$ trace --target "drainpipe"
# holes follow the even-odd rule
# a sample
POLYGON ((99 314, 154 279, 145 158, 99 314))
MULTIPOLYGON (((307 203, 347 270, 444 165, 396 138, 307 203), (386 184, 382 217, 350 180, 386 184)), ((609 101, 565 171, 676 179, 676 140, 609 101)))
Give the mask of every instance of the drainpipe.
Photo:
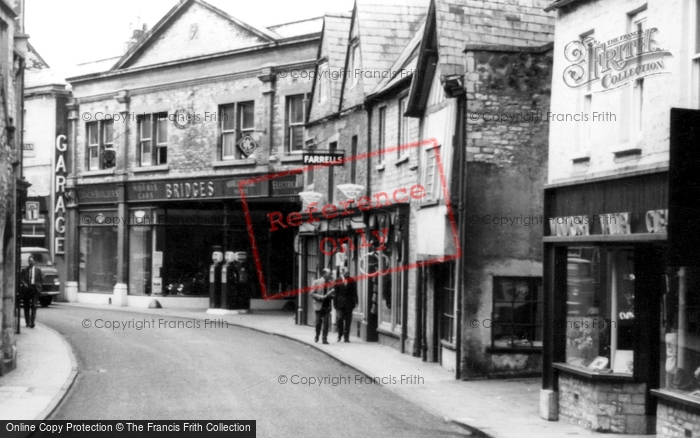
POLYGON ((465 260, 464 253, 466 246, 466 241, 465 237, 466 229, 466 222, 465 218, 466 214, 465 202, 466 188, 466 137, 467 133, 466 128, 466 118, 467 100, 466 95, 458 96, 457 129, 458 171, 458 197, 459 201, 458 212, 458 240, 459 238, 462 253, 456 264, 457 275, 456 282, 456 313, 455 317, 457 324, 455 341, 457 362, 455 366, 455 375, 457 379, 461 379, 462 341, 462 297, 466 292, 465 260))

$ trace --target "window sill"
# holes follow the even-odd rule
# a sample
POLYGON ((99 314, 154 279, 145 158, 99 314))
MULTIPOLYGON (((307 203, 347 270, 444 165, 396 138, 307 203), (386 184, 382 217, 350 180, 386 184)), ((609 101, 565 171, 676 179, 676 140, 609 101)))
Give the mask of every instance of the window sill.
POLYGON ((292 154, 278 157, 281 163, 294 162, 300 162, 304 159, 301 153, 299 154, 292 154))
POLYGON ((409 161, 409 157, 410 156, 406 155, 405 156, 398 158, 396 162, 395 163, 396 166, 399 166, 409 161))
POLYGON ((249 159, 231 160, 227 160, 217 161, 212 164, 214 168, 225 167, 238 167, 245 166, 256 165, 256 159, 250 158, 249 159))
POLYGON ((167 164, 163 164, 165 165, 147 166, 137 167, 133 169, 134 174, 135 173, 158 172, 168 172, 169 170, 169 165, 167 164))
POLYGON ((641 155, 641 149, 636 147, 631 148, 619 150, 613 152, 615 158, 620 158, 637 155, 641 155))
POLYGON ((492 354, 542 354, 542 347, 530 346, 524 347, 488 347, 486 350, 487 353, 492 354))
POLYGON ((649 392, 656 397, 668 401, 680 404, 694 409, 700 411, 700 399, 680 393, 675 392, 663 389, 653 389, 649 392))
POLYGON ((628 374, 610 373, 604 373, 596 372, 583 368, 573 366, 563 363, 554 363, 552 365, 554 369, 589 379, 595 381, 625 381, 634 382, 635 380, 633 376, 628 374))
MULTIPOLYGON (((390 326, 384 326, 380 325, 377 329, 377 332, 381 333, 381 334, 399 339, 400 338, 400 334, 395 332, 391 330, 390 326)), ((395 328, 400 330, 400 326, 395 326, 397 327, 395 328)))
POLYGON ((113 175, 115 172, 115 168, 108 168, 110 169, 96 170, 86 171, 82 173, 82 177, 91 177, 102 176, 113 175))
POLYGON ((590 163, 590 156, 586 155, 584 156, 573 157, 572 160, 571 158, 573 164, 586 164, 590 163))
POLYGON ((454 351, 456 351, 456 345, 454 342, 450 342, 445 340, 440 340, 440 342, 441 346, 447 349, 454 351))
POLYGON ((419 203, 419 208, 426 208, 438 206, 440 205, 440 200, 433 200, 431 201, 427 201, 420 204, 419 203))
POLYGON ((380 163, 380 164, 375 165, 375 170, 380 171, 384 171, 385 169, 385 165, 384 163, 380 163))

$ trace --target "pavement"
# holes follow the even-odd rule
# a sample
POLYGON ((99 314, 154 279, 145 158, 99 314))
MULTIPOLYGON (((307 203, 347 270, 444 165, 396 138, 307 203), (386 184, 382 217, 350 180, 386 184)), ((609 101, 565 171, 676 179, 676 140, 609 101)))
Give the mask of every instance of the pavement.
MULTIPOLYGON (((350 343, 337 343, 335 334, 329 335, 330 344, 314 343, 314 331, 312 327, 295 325, 294 313, 273 311, 226 315, 211 315, 200 309, 180 309, 119 307, 104 305, 58 303, 53 305, 115 310, 161 316, 203 320, 222 320, 227 323, 282 337, 309 345, 366 375, 396 394, 426 410, 466 428, 475 436, 498 438, 531 436, 559 438, 563 436, 596 437, 603 435, 562 421, 550 422, 539 418, 539 394, 541 378, 462 381, 453 379, 452 374, 438 364, 426 362, 391 348, 352 337, 350 343), (420 378, 401 382, 401 376, 417 376, 420 378)), ((18 360, 17 369, 0 378, 0 420, 46 419, 69 390, 79 370, 70 346, 54 331, 40 323, 41 310, 39 310, 37 328, 31 329, 22 327, 22 334, 18 335, 18 360)))

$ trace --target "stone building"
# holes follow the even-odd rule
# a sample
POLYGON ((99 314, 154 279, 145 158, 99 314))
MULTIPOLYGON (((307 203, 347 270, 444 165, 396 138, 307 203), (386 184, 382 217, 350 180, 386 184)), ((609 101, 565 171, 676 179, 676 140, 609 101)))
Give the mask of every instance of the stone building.
POLYGON ((700 8, 695 0, 653 1, 615 0, 611 1, 559 0, 547 7, 556 18, 554 65, 552 88, 548 182, 545 189, 545 215, 548 219, 544 240, 544 372, 541 416, 571 422, 596 431, 632 434, 655 433, 659 436, 687 437, 700 435, 700 306, 697 226, 697 170, 700 166, 697 148, 700 107, 698 46, 700 8))
POLYGON ((241 277, 253 298, 262 302, 263 284, 275 292, 292 287, 296 275, 293 269, 272 269, 287 264, 294 249, 294 230, 271 230, 267 212, 284 214, 301 209, 297 194, 302 188, 299 176, 291 174, 275 181, 264 180, 244 190, 257 244, 257 257, 250 243, 239 184, 242 180, 297 167, 302 159, 304 114, 319 40, 320 18, 262 28, 251 26, 200 0, 181 1, 152 28, 137 36, 125 54, 105 70, 68 78, 74 93, 70 106, 65 199, 65 255, 68 268, 66 291, 69 300, 146 307, 156 295, 163 306, 209 307, 207 275, 214 250, 246 253, 249 275, 241 277), (259 261, 263 283, 253 272, 259 261))
MULTIPOLYGON (((319 103, 319 90, 336 90, 321 83, 321 70, 342 65, 328 54, 328 47, 322 43, 306 137, 346 143, 340 149, 349 155, 357 134, 360 152, 369 153, 357 169, 366 169, 367 181, 355 181, 369 197, 403 188, 423 187, 423 196, 368 211, 363 215, 366 237, 387 232, 386 248, 379 255, 370 248, 358 250, 356 259, 349 258, 352 272, 367 276, 367 261, 374 260, 375 268, 387 274, 359 281, 360 303, 356 317, 358 336, 443 365, 461 379, 531 374, 541 370, 541 258, 541 192, 545 177, 547 123, 530 119, 533 113, 541 116, 548 111, 553 23, 541 9, 547 4, 525 2, 509 5, 488 2, 436 1, 394 4, 389 1, 356 1, 345 41, 333 40, 346 45, 341 100, 336 114, 319 103), (504 216, 520 216, 521 225, 504 229, 487 220, 504 216), (521 117, 506 123, 496 119, 501 116, 521 117), (523 218, 534 218, 538 223, 522 224, 523 218), (348 117, 355 107, 358 121, 348 117), (465 218, 480 217, 480 222, 469 222, 465 218), (478 318, 478 328, 469 324, 478 318)), ((337 190, 327 191, 330 181, 341 185, 348 162, 328 179, 326 169, 315 172, 313 189, 331 198, 344 195, 337 190)), ((339 19, 326 16, 326 31, 339 19)), ((349 224, 354 235, 357 224, 349 224)))
POLYGON ((15 368, 17 356, 15 334, 19 321, 16 317, 15 310, 17 287, 16 278, 19 272, 19 245, 21 229, 22 206, 27 190, 27 183, 21 180, 22 140, 22 99, 24 83, 24 70, 27 53, 27 37, 24 33, 23 11, 20 4, 16 4, 2 0, 0 6, 0 170, 0 325, 0 374, 4 374, 15 368))

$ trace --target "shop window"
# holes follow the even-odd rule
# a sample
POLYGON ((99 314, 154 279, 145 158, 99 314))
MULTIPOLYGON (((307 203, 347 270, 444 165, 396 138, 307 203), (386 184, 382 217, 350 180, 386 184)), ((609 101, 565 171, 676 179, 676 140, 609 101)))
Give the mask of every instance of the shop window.
POLYGON ((287 112, 287 142, 286 140, 288 152, 302 152, 304 144, 303 135, 304 131, 305 97, 302 93, 301 95, 289 96, 288 95, 286 104, 287 112))
MULTIPOLYGON (((79 276, 79 291, 94 293, 112 293, 117 280, 117 269, 115 261, 117 257, 118 230, 115 225, 101 224, 93 220, 88 227, 81 223, 79 230, 79 260, 78 264, 79 276)), ((101 214, 104 218, 116 217, 117 210, 95 212, 81 211, 80 215, 101 214)))
POLYGON ((140 116, 138 120, 139 146, 139 165, 143 167, 155 165, 163 165, 168 163, 168 128, 167 124, 168 120, 167 113, 154 113, 140 116))
POLYGON ((490 322, 493 347, 513 348, 542 347, 542 303, 543 293, 541 277, 493 277, 493 314, 490 322))
POLYGON ((453 345, 455 341, 455 313, 456 309, 455 304, 456 298, 454 262, 450 262, 437 265, 435 272, 436 290, 439 308, 439 319, 440 339, 453 345))
POLYGON ((99 170, 111 168, 115 166, 115 160, 113 128, 113 120, 106 120, 86 123, 87 170, 99 170))
POLYGON ((439 144, 431 147, 425 148, 425 158, 422 164, 422 184, 425 189, 425 196, 420 200, 423 202, 432 202, 440 199, 437 162, 437 155, 439 152, 439 144))
POLYGON ((226 160, 243 159, 249 157, 238 148, 238 144, 245 135, 252 135, 254 131, 255 120, 254 113, 254 102, 243 102, 241 103, 230 104, 219 107, 219 111, 221 122, 220 128, 221 132, 221 159, 226 160))
POLYGON ((583 248, 570 248, 567 259, 566 331, 567 335, 566 348, 566 360, 567 364, 586 368, 591 371, 600 372, 611 372, 619 374, 633 374, 634 369, 635 319, 634 308, 635 290, 634 251, 625 249, 583 248))
POLYGON ((660 388, 678 394, 693 397, 700 401, 700 267, 682 267, 678 269, 668 269, 666 277, 666 290, 662 302, 663 308, 661 326, 662 334, 660 388))

